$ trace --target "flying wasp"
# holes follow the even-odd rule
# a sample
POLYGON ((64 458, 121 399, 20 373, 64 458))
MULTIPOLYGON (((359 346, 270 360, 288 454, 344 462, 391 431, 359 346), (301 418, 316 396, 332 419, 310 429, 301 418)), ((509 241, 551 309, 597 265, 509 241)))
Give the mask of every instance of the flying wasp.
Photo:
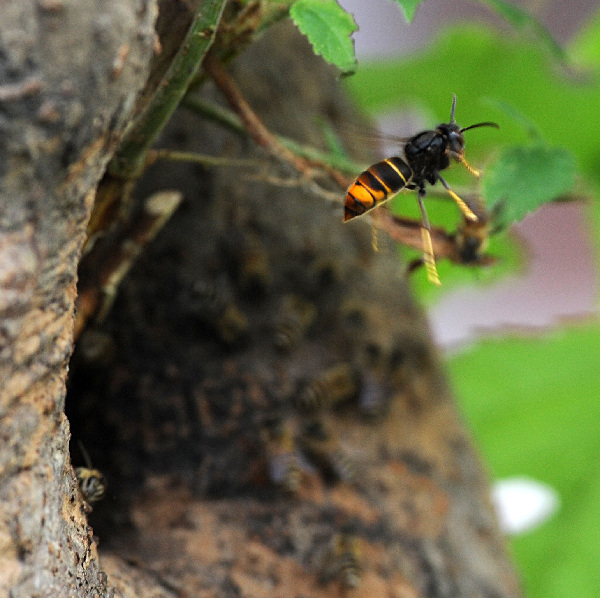
POLYGON ((464 156, 465 142, 463 133, 471 129, 485 126, 499 128, 498 123, 482 122, 462 128, 455 122, 456 95, 453 95, 450 122, 438 125, 435 129, 421 132, 410 138, 404 139, 404 157, 394 156, 373 165, 359 175, 347 190, 344 209, 344 222, 361 215, 388 200, 404 188, 417 191, 417 197, 421 213, 422 223, 421 231, 425 265, 429 280, 435 284, 440 284, 435 263, 429 220, 423 201, 426 195, 426 183, 434 185, 438 180, 456 203, 466 219, 477 223, 478 217, 469 207, 450 187, 440 172, 448 168, 452 159, 464 165, 467 170, 478 178, 481 174, 467 162, 464 156))

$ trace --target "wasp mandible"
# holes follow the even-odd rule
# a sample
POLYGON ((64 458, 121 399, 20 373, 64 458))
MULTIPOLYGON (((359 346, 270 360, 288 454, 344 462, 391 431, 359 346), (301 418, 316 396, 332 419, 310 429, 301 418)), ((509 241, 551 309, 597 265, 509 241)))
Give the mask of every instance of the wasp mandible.
POLYGON ((482 122, 463 128, 458 125, 455 120, 456 95, 453 95, 450 118, 450 122, 438 125, 434 130, 426 130, 406 139, 403 147, 404 157, 394 156, 373 165, 359 175, 347 190, 344 209, 344 222, 361 215, 388 200, 404 188, 418 191, 417 196, 422 218, 422 236, 425 264, 429 280, 436 284, 440 284, 435 262, 429 221, 423 200, 426 195, 426 183, 434 185, 438 180, 457 204, 466 219, 477 223, 478 217, 469 207, 450 187, 440 172, 448 168, 452 159, 464 165, 474 176, 479 177, 480 173, 467 162, 464 156, 465 142, 463 133, 468 130, 485 126, 499 128, 499 124, 492 122, 482 122))

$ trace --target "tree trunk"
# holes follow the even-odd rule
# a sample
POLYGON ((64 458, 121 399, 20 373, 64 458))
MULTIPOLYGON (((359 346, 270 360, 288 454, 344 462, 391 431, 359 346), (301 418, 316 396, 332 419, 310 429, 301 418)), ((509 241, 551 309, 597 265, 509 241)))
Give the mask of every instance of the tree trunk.
POLYGON ((0 594, 15 597, 50 596, 96 596, 105 592, 106 580, 99 568, 93 536, 78 496, 68 453, 69 426, 64 414, 66 368, 72 347, 73 312, 76 289, 76 273, 96 187, 118 139, 130 117, 136 94, 146 79, 154 43, 155 2, 149 1, 101 0, 78 2, 20 0, 0 3, 2 142, 2 176, 0 210, 0 563, 0 594))
MULTIPOLYGON (((487 481, 457 412, 422 313, 411 296, 395 249, 380 237, 378 253, 372 250, 369 222, 341 223, 343 192, 333 206, 311 192, 312 186, 249 143, 181 109, 162 138, 171 147, 258 162, 252 170, 236 166, 207 170, 196 166, 156 163, 137 187, 133 217, 142 213, 145 199, 161 189, 180 189, 185 200, 122 284, 108 318, 91 324, 81 335, 71 363, 67 409, 74 439, 81 441, 108 479, 109 493, 89 516, 100 543, 102 576, 69 462, 62 390, 71 343, 75 272, 95 187, 110 154, 114 136, 128 116, 124 108, 144 77, 150 50, 152 13, 105 2, 78 33, 90 53, 79 54, 81 78, 94 71, 93 85, 79 82, 70 56, 68 101, 79 100, 79 121, 59 103, 59 120, 51 124, 32 117, 31 96, 23 97, 20 133, 16 118, 9 121, 20 144, 18 165, 9 161, 11 192, 2 214, 3 323, 6 391, 2 396, 2 554, 1 586, 17 596, 84 596, 112 592, 120 596, 331 596, 350 591, 356 596, 509 597, 521 595, 491 508, 487 481), (57 141, 33 152, 24 130, 60 132, 57 141), (125 39, 130 46, 124 70, 111 79, 111 66, 125 39)), ((334 77, 291 26, 277 26, 233 63, 232 76, 270 129, 316 147, 324 144, 317 116, 341 128, 357 119, 334 77)), ((63 102, 65 74, 57 73, 34 93, 41 107, 49 90, 63 102)), ((58 29, 71 13, 71 5, 49 15, 58 29)), ((35 48, 55 33, 37 31, 35 48)), ((74 462, 82 463, 83 453, 73 447, 74 462)), ((372 158, 353 148, 367 162, 372 158)))

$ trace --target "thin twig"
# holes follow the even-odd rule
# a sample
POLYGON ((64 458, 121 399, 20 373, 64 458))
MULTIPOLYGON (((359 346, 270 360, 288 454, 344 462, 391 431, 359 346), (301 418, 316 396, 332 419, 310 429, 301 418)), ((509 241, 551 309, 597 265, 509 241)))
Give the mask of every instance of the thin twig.
POLYGON ((253 174, 243 176, 244 180, 248 180, 278 187, 297 188, 305 188, 313 195, 317 196, 331 203, 341 204, 345 198, 339 192, 326 190, 313 180, 304 178, 294 177, 280 177, 272 175, 253 174))
POLYGON ((295 170, 308 178, 313 177, 315 168, 326 171, 331 178, 342 188, 346 188, 349 182, 345 176, 328 164, 309 160, 289 149, 273 134, 267 128, 245 99, 241 91, 227 72, 220 60, 210 53, 205 58, 203 65, 232 108, 238 115, 249 134, 259 146, 263 147, 273 156, 290 164, 295 170))
MULTIPOLYGON (((222 20, 219 25, 219 30, 211 51, 216 53, 224 64, 228 64, 231 60, 241 53, 265 31, 275 24, 288 16, 290 6, 297 0, 281 0, 264 2, 264 0, 247 0, 243 2, 231 2, 228 8, 226 20, 222 20)), ((203 85, 208 78, 206 71, 201 71, 194 76, 188 89, 188 94, 203 85)))
POLYGON ((150 149, 147 154, 146 167, 158 160, 165 160, 181 162, 188 162, 210 167, 238 167, 257 168, 263 164, 259 160, 235 159, 217 156, 165 149, 150 149))
POLYGON ((77 338, 90 318, 94 317, 99 321, 103 320, 110 309, 115 298, 119 285, 131 268, 147 244, 151 242, 179 206, 182 199, 182 192, 165 190, 156 193, 145 200, 140 215, 119 231, 117 242, 110 246, 110 253, 106 254, 103 244, 96 244, 90 251, 95 253, 90 261, 97 265, 90 276, 80 276, 75 325, 75 338, 77 338))
POLYGON ((247 130, 257 145, 266 149, 270 154, 291 164, 295 170, 307 176, 311 175, 312 167, 308 161, 285 148, 267 128, 246 101, 241 91, 226 71, 219 59, 209 53, 204 60, 203 65, 234 111, 238 114, 247 130))
MULTIPOLYGON (((348 174, 352 176, 364 169, 366 165, 359 163, 340 155, 335 155, 301 143, 281 135, 274 135, 277 141, 289 150, 306 159, 313 165, 323 170, 334 169, 339 171, 336 177, 344 178, 341 185, 345 189, 351 181, 342 175, 348 174)), ((182 105, 195 113, 206 117, 220 124, 241 135, 248 136, 249 133, 240 117, 230 110, 211 102, 187 95, 182 101, 182 105)))
POLYGON ((145 165, 146 153, 168 121, 184 95, 203 58, 213 42, 216 30, 227 0, 205 0, 201 5, 192 23, 184 41, 168 69, 163 80, 155 92, 150 102, 142 114, 134 123, 125 136, 109 166, 109 173, 116 177, 129 179, 138 177, 145 165))

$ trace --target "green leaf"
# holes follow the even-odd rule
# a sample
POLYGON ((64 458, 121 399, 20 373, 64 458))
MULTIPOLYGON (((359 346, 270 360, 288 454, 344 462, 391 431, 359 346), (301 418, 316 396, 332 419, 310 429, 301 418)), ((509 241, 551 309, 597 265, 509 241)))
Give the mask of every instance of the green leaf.
POLYGON ((316 54, 321 55, 327 61, 335 65, 346 75, 356 71, 357 63, 354 51, 354 44, 350 34, 357 30, 357 26, 352 16, 345 11, 335 0, 297 0, 290 9, 290 15, 294 22, 300 30, 309 40, 316 54))
POLYGON ((600 451, 598 384, 597 365, 600 361, 600 324, 593 322, 588 325, 559 330, 540 338, 514 338, 484 342, 464 353, 449 360, 449 370, 463 409, 487 461, 496 477, 525 475, 549 484, 559 492, 562 504, 559 513, 541 527, 513 540, 513 551, 523 576, 527 597, 532 598, 595 598, 600 581, 600 536, 597 524, 600 519, 600 469, 597 456, 600 451))
MULTIPOLYGON (((600 161, 598 157, 598 132, 593 123, 597 122, 600 103, 600 77, 590 77, 576 81, 559 69, 538 46, 479 27, 462 25, 447 31, 427 50, 402 59, 362 62, 356 74, 345 81, 363 109, 373 116, 386 112, 418 106, 434 116, 426 121, 428 127, 448 120, 452 93, 456 93, 458 100, 456 112, 457 121, 464 126, 483 120, 497 121, 502 128, 498 131, 484 128, 468 132, 466 158, 476 167, 481 167, 481 153, 494 151, 502 144, 522 144, 530 140, 520 122, 508 117, 503 110, 488 103, 490 97, 512 106, 531 121, 549 144, 571 150, 581 170, 592 183, 600 188, 600 161)), ((454 172, 447 177, 451 185, 455 176, 454 172)))
POLYGON ((577 37, 573 41, 569 49, 569 53, 574 60, 579 64, 594 68, 600 71, 600 10, 593 18, 589 20, 577 37))
POLYGON ((576 167, 575 158, 571 152, 562 148, 555 148, 540 144, 529 146, 511 146, 504 148, 497 159, 487 167, 483 181, 483 194, 489 206, 500 205, 500 214, 494 224, 502 228, 520 220, 542 204, 552 200, 572 189, 575 179, 576 167))
POLYGON ((532 141, 543 141, 543 136, 540 129, 533 120, 518 110, 513 106, 501 100, 491 98, 486 103, 491 106, 494 106, 503 112, 514 121, 519 123, 524 130, 525 130, 532 141))
MULTIPOLYGON (((456 120, 463 126, 483 121, 494 121, 500 124, 500 130, 482 128, 466 132, 466 159, 476 168, 483 170, 482 184, 486 181, 491 164, 503 146, 531 144, 531 130, 549 145, 569 151, 576 159, 581 177, 581 189, 586 189, 600 198, 600 161, 598 157, 598 131, 592 124, 597 122, 600 103, 600 76, 594 75, 575 79, 564 69, 557 69, 555 61, 538 45, 524 43, 523 39, 473 25, 460 25, 447 30, 427 49, 400 59, 362 61, 356 74, 344 81, 363 109, 372 117, 410 108, 413 115, 416 107, 424 117, 421 124, 407 134, 448 121, 452 92, 457 94, 456 120), (505 110, 508 105, 524 118, 516 118, 505 110)), ((444 176, 458 192, 463 184, 469 189, 477 188, 474 179, 461 166, 452 166, 444 176)), ((420 271, 411 277, 419 295, 424 287, 429 297, 434 299, 439 289, 429 289, 420 271)), ((589 202, 588 213, 600 227, 600 202, 589 202)), ((433 226, 447 226, 434 214, 432 203, 428 197, 427 209, 433 226)), ((451 286, 447 272, 440 272, 443 293, 451 286)), ((411 202, 403 202, 402 215, 411 202)), ((443 261, 440 265, 443 271, 446 267, 443 261)))
POLYGON ((393 0, 399 4, 403 11, 407 22, 409 23, 413 20, 418 6, 422 0, 393 0))
POLYGON ((516 28, 521 29, 529 30, 543 45, 550 52, 557 58, 564 61, 566 60, 566 55, 563 49, 554 39, 544 25, 529 13, 519 7, 504 0, 478 0, 483 4, 489 6, 516 28))

